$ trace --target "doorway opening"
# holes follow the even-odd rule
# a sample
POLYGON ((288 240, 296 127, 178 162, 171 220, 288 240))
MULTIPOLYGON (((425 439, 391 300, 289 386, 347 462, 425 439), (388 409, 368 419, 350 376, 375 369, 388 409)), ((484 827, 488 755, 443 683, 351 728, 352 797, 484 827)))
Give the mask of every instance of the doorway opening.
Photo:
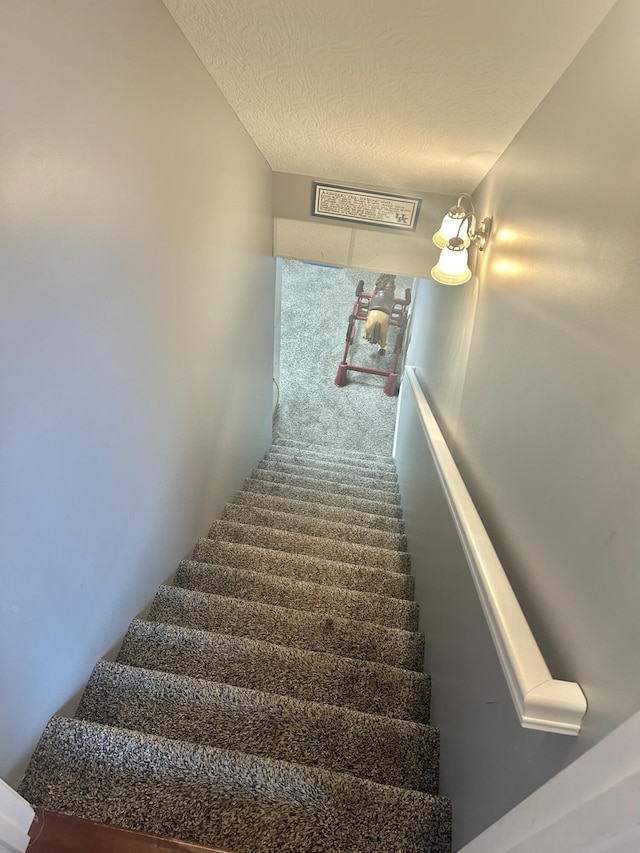
MULTIPOLYGON (((365 292, 371 291, 379 273, 363 270, 325 266, 294 260, 278 259, 280 302, 279 345, 276 331, 276 349, 279 353, 274 361, 274 375, 279 385, 279 402, 274 419, 274 435, 309 443, 324 443, 338 447, 384 455, 392 454, 398 397, 384 394, 385 377, 350 371, 346 387, 335 386, 336 374, 344 352, 347 329, 359 281, 363 279, 365 292)), ((384 354, 362 337, 364 324, 358 323, 349 358, 352 363, 391 371, 394 360, 394 343, 396 330, 390 328, 388 345, 384 354)), ((399 299, 413 287, 414 279, 404 276, 396 276, 396 293, 399 299)))

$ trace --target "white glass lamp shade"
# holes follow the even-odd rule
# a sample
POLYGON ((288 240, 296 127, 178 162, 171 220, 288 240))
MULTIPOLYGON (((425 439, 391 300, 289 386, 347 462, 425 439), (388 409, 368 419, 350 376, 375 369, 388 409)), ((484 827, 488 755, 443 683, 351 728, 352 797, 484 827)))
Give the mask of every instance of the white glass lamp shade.
POLYGON ((443 219, 439 230, 433 236, 433 242, 438 248, 443 249, 451 238, 458 236, 464 240, 466 246, 469 245, 468 231, 469 227, 469 220, 465 211, 462 207, 452 207, 443 219))
POLYGON ((468 264, 468 251, 464 242, 461 238, 453 237, 441 251, 438 263, 431 269, 431 277, 440 283, 450 285, 462 284, 470 280, 472 274, 468 264))

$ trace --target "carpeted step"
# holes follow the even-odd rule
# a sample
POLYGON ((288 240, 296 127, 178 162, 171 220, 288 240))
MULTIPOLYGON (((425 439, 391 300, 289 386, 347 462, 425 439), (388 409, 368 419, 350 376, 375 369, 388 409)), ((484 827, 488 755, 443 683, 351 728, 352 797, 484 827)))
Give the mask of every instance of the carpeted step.
POLYGON ((155 669, 311 701, 342 706, 369 713, 380 714, 421 723, 428 723, 430 684, 428 677, 422 673, 330 654, 309 651, 242 637, 237 637, 150 621, 133 620, 118 654, 118 662, 148 669, 155 669))
POLYGON ((418 631, 418 606, 415 602, 339 587, 335 587, 277 575, 191 561, 182 561, 174 578, 174 584, 182 587, 259 602, 352 619, 410 631, 418 631))
POLYGON ((288 491, 292 488, 310 490, 326 493, 325 500, 336 505, 335 497, 342 497, 349 500, 356 499, 378 503, 387 507, 385 514, 393 514, 393 509, 399 515, 401 511, 398 497, 388 492, 373 488, 364 488, 360 486, 339 484, 316 479, 287 474, 256 468, 251 475, 251 480, 260 480, 285 486, 288 491))
POLYGON ((368 469, 372 466, 379 470, 396 473, 396 466, 392 459, 386 460, 380 457, 348 458, 339 453, 307 450, 305 451, 295 448, 272 445, 268 456, 287 458, 296 462, 315 462, 336 463, 347 466, 360 467, 368 469))
POLYGON ((272 449, 281 447, 292 448, 298 453, 305 454, 323 454, 332 458, 349 459, 354 459, 366 462, 373 460, 394 464, 392 455, 370 453, 364 450, 353 450, 340 447, 338 448, 334 445, 317 443, 311 444, 295 440, 276 437, 272 443, 272 449))
POLYGON ((160 737, 75 719, 52 718, 38 745, 20 791, 34 805, 132 829, 247 853, 300 853, 301 849, 318 853, 390 853, 446 853, 450 848, 449 836, 451 817, 448 801, 432 795, 364 780, 349 775, 160 737))
POLYGON ((148 620, 234 636, 251 638, 277 644, 390 665, 395 667, 420 671, 423 665, 424 649, 424 635, 345 618, 228 597, 174 586, 161 585, 151 603, 148 620))
MULTIPOLYGON (((385 515, 378 515, 371 512, 361 512, 345 506, 335 506, 309 500, 299 500, 289 497, 281 497, 275 494, 264 493, 259 491, 239 491, 234 496, 233 503, 264 508, 299 516, 306 516, 371 529, 376 529, 402 536, 403 545, 407 544, 404 535, 404 522, 400 519, 385 515)), ((261 482, 257 481, 258 485, 265 486, 261 482)))
POLYGON ((398 488, 396 484, 387 482, 379 482, 368 477, 354 476, 346 478, 340 473, 335 474, 328 471, 319 471, 313 468, 308 468, 261 461, 251 474, 252 478, 265 473, 272 474, 274 478, 281 482, 290 482, 289 477, 296 478, 292 485, 302 485, 299 481, 308 481, 311 487, 340 494, 346 494, 384 500, 391 503, 399 502, 398 488))
POLYGON ((406 552, 406 536, 340 522, 333 522, 311 516, 294 514, 233 503, 226 505, 221 516, 221 520, 304 534, 317 537, 390 550, 406 552))
POLYGON ((238 543, 206 539, 199 539, 192 555, 195 561, 282 575, 338 587, 345 587, 397 598, 412 599, 414 587, 413 576, 401 573, 385 571, 381 569, 359 566, 312 556, 295 554, 238 543))
POLYGON ((208 534, 209 539, 248 544, 295 554, 302 554, 359 565, 406 573, 410 572, 410 558, 407 553, 318 537, 289 531, 222 520, 213 522, 208 534))
POLYGON ((381 783, 438 794, 439 732, 433 727, 355 711, 197 679, 102 661, 95 667, 76 713, 76 717, 107 725, 136 730, 150 734, 347 773, 381 783))
POLYGON ((400 505, 377 500, 372 500, 317 490, 313 488, 296 487, 289 484, 284 484, 276 480, 270 480, 265 476, 259 479, 249 478, 243 482, 243 490, 303 501, 344 508, 350 510, 390 517, 399 520, 402 516, 402 511, 400 505))
POLYGON ((264 463, 269 466, 282 466, 285 471, 291 469, 294 473, 296 468, 312 471, 317 471, 319 477, 323 472, 339 474, 346 483, 354 476, 363 477, 386 484, 397 485, 398 480, 396 472, 387 468, 382 468, 374 463, 370 466, 358 465, 351 463, 346 464, 341 461, 333 461, 297 456, 290 456, 279 453, 270 452, 264 458, 264 463))

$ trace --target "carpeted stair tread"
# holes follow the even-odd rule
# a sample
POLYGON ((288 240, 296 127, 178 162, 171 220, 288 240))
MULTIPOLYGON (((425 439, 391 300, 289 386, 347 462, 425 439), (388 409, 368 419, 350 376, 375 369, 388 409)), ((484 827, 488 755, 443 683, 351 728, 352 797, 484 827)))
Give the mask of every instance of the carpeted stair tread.
POLYGON ((220 520, 213 523, 206 538, 248 544, 295 554, 302 554, 390 571, 410 573, 410 558, 407 553, 309 535, 301 533, 230 521, 220 520))
POLYGON ((226 505, 221 516, 221 520, 304 534, 317 537, 401 552, 406 552, 406 536, 395 534, 340 522, 333 522, 304 515, 299 515, 256 507, 244 506, 240 504, 231 503, 226 505))
POLYGON ((367 478, 384 486, 389 485, 397 487, 397 473, 389 469, 381 469, 375 465, 369 466, 349 464, 345 464, 339 461, 320 460, 296 456, 288 456, 278 453, 269 453, 264 457, 263 464, 265 468, 287 471, 295 473, 296 468, 305 471, 316 471, 318 475, 308 474, 312 476, 321 476, 325 474, 339 475, 342 481, 349 482, 352 477, 367 478))
POLYGON ((347 469, 375 470, 396 475, 396 467, 393 461, 384 461, 378 458, 356 459, 345 457, 340 454, 329 454, 312 451, 304 453, 294 448, 273 446, 265 458, 312 465, 316 464, 325 465, 338 465, 343 466, 347 469))
POLYGON ((414 581, 412 575, 355 565, 318 557, 297 554, 240 543, 208 539, 199 539, 193 553, 193 560, 255 571, 261 571, 339 587, 345 587, 397 598, 413 599, 414 581))
POLYGON ((148 616, 149 620, 234 636, 246 637, 287 646, 362 660, 387 664, 395 667, 421 671, 424 654, 424 635, 343 618, 217 595, 202 591, 173 586, 161 585, 152 603, 148 616))
POLYGON ((395 504, 399 503, 399 495, 396 485, 382 484, 368 478, 360 477, 352 477, 346 480, 340 475, 334 476, 328 473, 297 466, 288 466, 291 470, 284 470, 285 466, 272 466, 261 461, 251 473, 252 478, 265 478, 276 481, 338 494, 343 494, 395 504))
POLYGON ((342 706, 369 713, 380 714, 421 723, 428 723, 430 688, 429 678, 421 673, 380 664, 295 648, 242 637, 237 637, 150 621, 134 620, 130 625, 117 657, 118 662, 150 669, 156 669, 317 702, 342 706))
POLYGON ((293 449, 296 453, 309 454, 322 454, 333 459, 356 459, 365 462, 373 461, 386 462, 389 464, 394 464, 392 456, 381 453, 369 453, 369 451, 359 450, 352 450, 342 447, 337 447, 331 444, 307 444, 306 442, 288 438, 281 438, 279 437, 274 439, 270 449, 277 450, 279 447, 293 449))
POLYGON ((325 520, 373 530, 379 530, 400 536, 403 546, 400 550, 406 550, 406 538, 404 534, 404 524, 401 519, 369 512, 361 512, 342 506, 335 506, 307 500, 298 500, 256 491, 238 491, 233 498, 233 504, 257 507, 298 516, 302 516, 325 520))
POLYGON ((299 853, 303 850, 319 853, 390 853, 447 853, 449 848, 450 806, 443 798, 316 768, 179 741, 75 719, 53 718, 44 731, 21 788, 23 796, 38 806, 136 830, 229 849, 237 853, 299 853))
POLYGON ((288 453, 294 452, 305 455, 312 454, 321 454, 333 459, 353 459, 365 461, 373 460, 393 465, 395 462, 392 454, 371 452, 369 448, 365 449, 356 447, 337 446, 331 443, 309 443, 277 436, 272 440, 271 451, 281 449, 288 453))
POLYGON ((262 476, 258 478, 252 477, 244 481, 243 490, 260 492, 265 494, 311 502, 316 502, 334 507, 342 507, 359 511, 400 519, 402 514, 400 505, 376 499, 362 498, 320 490, 312 486, 297 486, 275 479, 270 479, 267 472, 262 472, 262 476))
POLYGON ((94 669, 76 712, 77 718, 165 737, 347 773, 381 783, 438 794, 439 732, 434 727, 273 694, 100 660, 94 669))
POLYGON ((191 561, 182 561, 173 581, 176 586, 222 595, 302 610, 343 617, 410 631, 418 631, 418 606, 415 602, 341 587, 336 587, 283 576, 191 561))
POLYGON ((302 459, 317 459, 331 462, 337 461, 343 464, 352 464, 362 466, 372 465, 396 472, 395 459, 391 456, 381 456, 377 454, 370 454, 364 451, 352 451, 348 453, 343 449, 320 448, 316 446, 308 446, 302 445, 298 446, 284 445, 274 442, 270 448, 269 453, 298 457, 302 459))

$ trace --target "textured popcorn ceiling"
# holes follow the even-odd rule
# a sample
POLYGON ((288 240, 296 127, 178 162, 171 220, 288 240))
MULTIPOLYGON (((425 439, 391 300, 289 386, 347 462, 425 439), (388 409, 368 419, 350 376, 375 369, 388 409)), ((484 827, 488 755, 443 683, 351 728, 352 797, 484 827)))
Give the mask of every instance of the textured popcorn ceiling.
POLYGON ((273 169, 346 182, 455 194, 475 188, 610 9, 615 0, 454 0, 177 0, 163 1, 273 169))

